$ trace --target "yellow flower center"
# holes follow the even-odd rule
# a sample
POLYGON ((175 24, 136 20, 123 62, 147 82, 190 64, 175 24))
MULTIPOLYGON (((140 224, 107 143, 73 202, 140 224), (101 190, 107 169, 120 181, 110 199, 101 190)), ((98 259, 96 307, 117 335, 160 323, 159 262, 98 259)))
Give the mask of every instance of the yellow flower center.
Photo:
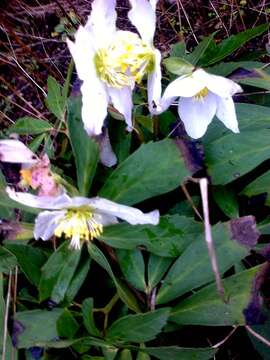
POLYGON ((205 87, 197 93, 194 97, 196 100, 202 100, 207 96, 209 92, 208 88, 205 87))
POLYGON ((31 186, 32 182, 32 168, 27 168, 29 169, 22 169, 20 170, 21 182, 23 186, 31 186))
POLYGON ((71 244, 72 247, 80 248, 80 240, 85 240, 87 241, 92 240, 102 234, 103 230, 103 226, 94 219, 93 214, 89 209, 81 208, 76 209, 71 209, 67 211, 64 217, 60 221, 54 232, 55 236, 60 237, 63 235, 67 238, 70 238, 74 241, 71 244))
POLYGON ((144 43, 137 34, 127 31, 118 31, 115 41, 113 42, 106 48, 99 49, 95 54, 94 61, 97 73, 100 79, 109 86, 117 88, 121 88, 125 86, 133 86, 135 82, 139 83, 145 74, 153 71, 154 65, 154 53, 152 48, 144 43))

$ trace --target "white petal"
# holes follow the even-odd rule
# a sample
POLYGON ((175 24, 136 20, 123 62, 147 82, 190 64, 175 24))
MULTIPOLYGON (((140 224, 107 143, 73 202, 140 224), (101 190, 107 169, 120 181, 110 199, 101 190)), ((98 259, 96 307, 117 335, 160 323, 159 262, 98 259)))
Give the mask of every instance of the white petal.
POLYGON ((4 140, 0 140, 0 161, 13 163, 32 164, 36 163, 39 160, 37 156, 20 141, 11 139, 8 139, 4 140))
POLYGON ((43 240, 47 240, 51 238, 54 234, 55 229, 56 229, 59 224, 59 220, 63 218, 65 214, 65 211, 42 211, 37 217, 35 221, 34 234, 35 239, 37 240, 40 238, 43 240))
POLYGON ((86 30, 83 26, 80 26, 78 30, 75 35, 75 42, 70 41, 72 40, 67 39, 67 44, 75 63, 77 72, 80 79, 83 80, 88 79, 92 72, 94 75, 96 71, 94 67, 94 56, 95 52, 93 48, 93 39, 91 33, 86 30))
POLYGON ((200 100, 193 98, 181 98, 179 102, 178 112, 180 117, 184 124, 187 134, 191 137, 195 139, 202 137, 206 131, 209 124, 212 120, 216 112, 217 105, 216 104, 216 97, 213 93, 209 93, 204 99, 200 100))
POLYGON ((161 94, 161 80, 162 76, 161 71, 161 56, 160 52, 156 48, 155 53, 155 62, 154 69, 148 76, 147 88, 148 92, 148 100, 149 108, 151 113, 155 113, 155 109, 156 110, 158 111, 158 107, 160 102, 161 94))
POLYGON ((209 73, 204 73, 208 75, 206 75, 206 87, 212 92, 221 97, 226 97, 234 95, 235 93, 242 92, 242 89, 238 84, 231 80, 220 76, 208 74, 209 73))
POLYGON ((226 98, 217 97, 217 110, 216 115, 224 124, 224 125, 235 133, 239 133, 238 123, 235 110, 235 106, 232 98, 230 96, 226 98))
POLYGON ((7 186, 6 190, 10 198, 15 201, 24 205, 31 207, 43 209, 54 209, 52 210, 62 209, 71 205, 72 203, 72 199, 66 194, 62 194, 56 197, 46 196, 38 196, 28 193, 20 192, 16 192, 12 189, 8 187, 7 186))
POLYGON ((104 213, 100 214, 95 213, 93 216, 93 218, 97 223, 102 225, 105 226, 116 224, 118 223, 118 221, 116 217, 111 215, 105 214, 104 213))
POLYGON ((108 129, 106 129, 105 132, 105 134, 101 135, 101 137, 102 138, 98 139, 100 150, 100 162, 105 166, 110 167, 114 166, 117 162, 117 158, 114 152, 113 151, 110 141, 108 131, 108 129))
POLYGON ((108 97, 105 86, 96 76, 90 77, 85 81, 83 83, 81 87, 82 99, 82 120, 84 124, 84 127, 89 136, 93 136, 100 135, 102 131, 103 122, 107 115, 108 97))
POLYGON ((108 92, 111 99, 111 101, 113 105, 125 118, 125 120, 128 126, 127 130, 130 131, 133 129, 132 120, 132 109, 133 105, 132 100, 132 89, 128 86, 119 89, 111 87, 108 87, 108 92))
POLYGON ((148 44, 153 44, 153 39, 155 31, 156 18, 155 11, 155 6, 153 7, 155 4, 155 1, 152 0, 151 3, 147 0, 129 0, 132 7, 128 14, 128 16, 133 25, 136 27, 142 39, 148 44))
POLYGON ((90 15, 85 26, 86 30, 90 32, 93 36, 93 40, 95 41, 95 49, 105 47, 111 42, 112 38, 115 34, 116 28, 116 19, 117 15, 115 9, 116 4, 116 0, 94 0, 92 4, 92 10, 90 15))
POLYGON ((89 205, 95 209, 98 212, 102 214, 103 213, 106 215, 112 215, 116 217, 124 220, 128 222, 133 225, 138 224, 148 224, 157 225, 159 222, 159 211, 157 210, 148 213, 144 213, 138 209, 129 206, 121 205, 106 199, 97 197, 89 200, 89 205))

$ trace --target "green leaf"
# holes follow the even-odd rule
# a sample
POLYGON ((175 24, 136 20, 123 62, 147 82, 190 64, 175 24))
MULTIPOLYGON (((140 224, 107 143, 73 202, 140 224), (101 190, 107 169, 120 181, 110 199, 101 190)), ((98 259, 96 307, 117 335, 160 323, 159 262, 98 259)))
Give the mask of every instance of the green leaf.
POLYGON ((77 322, 72 315, 66 308, 57 320, 57 330, 58 334, 61 338, 65 338, 72 339, 75 335, 77 331, 79 328, 79 326, 77 322))
POLYGON ((237 198, 236 194, 233 188, 232 187, 216 186, 212 188, 212 193, 215 201, 223 212, 224 212, 224 214, 230 218, 234 218, 239 216, 239 210, 237 198))
POLYGON ((166 323, 169 315, 169 308, 165 308, 142 314, 128 315, 117 320, 112 325, 108 330, 106 338, 114 343, 123 342, 139 342, 137 343, 146 342, 152 340, 159 334, 166 323))
POLYGON ((25 117, 18 119, 13 125, 9 127, 8 132, 9 133, 16 133, 22 135, 29 135, 42 134, 49 131, 53 130, 53 126, 47 121, 30 117, 25 117))
POLYGON ((245 321, 243 311, 248 304, 251 294, 252 285, 256 274, 260 267, 256 267, 239 273, 223 280, 223 285, 225 289, 225 295, 228 300, 225 304, 218 294, 215 283, 208 286, 200 290, 196 293, 181 302, 173 308, 170 316, 170 320, 178 324, 185 325, 223 326, 244 325, 245 321))
POLYGON ((175 57, 184 57, 186 54, 186 46, 184 41, 181 41, 177 43, 172 45, 171 46, 170 56, 175 57))
POLYGON ((10 199, 5 190, 0 188, 0 206, 12 209, 18 209, 34 214, 38 214, 39 210, 36 209, 22 204, 10 199))
POLYGON ((48 91, 47 97, 45 102, 48 108, 59 120, 63 120, 65 108, 65 99, 63 95, 62 94, 62 86, 58 83, 56 79, 51 76, 49 76, 47 81, 48 91))
POLYGON ((73 152, 75 159, 76 166, 77 178, 78 187, 82 195, 87 196, 93 179, 95 174, 99 158, 99 149, 98 145, 93 138, 89 137, 83 127, 83 124, 81 118, 81 100, 80 96, 75 98, 70 98, 68 104, 68 110, 67 121, 70 140, 73 152))
POLYGON ((116 252, 120 267, 127 281, 138 290, 145 291, 146 287, 145 278, 145 267, 144 260, 142 254, 140 250, 134 249, 136 250, 118 250, 116 252))
POLYGON ((215 65, 207 69, 207 72, 217 75, 225 77, 229 75, 234 71, 240 68, 251 70, 257 69, 262 67, 266 64, 256 61, 239 61, 237 62, 223 62, 215 65))
POLYGON ((30 245, 10 242, 6 241, 5 244, 5 248, 15 256, 17 260, 19 266, 22 271, 30 282, 36 286, 38 286, 40 279, 41 273, 40 269, 47 260, 47 255, 40 249, 34 247, 30 245))
POLYGON ((191 74, 194 69, 194 66, 189 62, 182 58, 176 57, 170 57, 164 60, 163 61, 163 62, 167 70, 173 74, 179 75, 179 76, 191 74))
POLYGON ((126 223, 122 223, 105 227, 103 232, 99 237, 100 240, 113 247, 123 249, 131 250, 142 245, 146 247, 148 251, 163 257, 175 257, 181 254, 186 247, 193 241, 195 240, 197 236, 203 232, 203 227, 201 223, 195 222, 193 218, 176 215, 161 217, 159 224, 155 226, 151 225, 131 225, 126 223))
POLYGON ((215 34, 216 33, 204 38, 203 39, 196 47, 192 52, 192 53, 186 56, 187 61, 188 61, 195 66, 196 66, 207 50, 212 44, 212 47, 214 43, 213 39, 215 34))
POLYGON ((88 298, 84 300, 82 304, 82 308, 83 322, 85 327, 89 333, 91 335, 95 336, 100 337, 100 332, 97 328, 95 324, 93 313, 93 309, 94 305, 93 302, 93 298, 88 298))
POLYGON ((232 181, 249 172, 265 160, 269 158, 270 144, 269 139, 270 133, 269 129, 256 130, 256 136, 254 136, 254 130, 248 131, 242 131, 236 135, 232 133, 219 138, 209 144, 205 145, 205 155, 208 171, 211 176, 213 184, 219 184, 223 185, 232 181))
POLYGON ((148 289, 152 290, 160 281, 163 277, 168 269, 172 262, 172 259, 164 257, 157 256, 153 254, 150 254, 149 258, 147 271, 148 277, 148 289))
POLYGON ((268 90, 270 90, 270 77, 268 74, 264 73, 261 71, 258 72, 258 77, 246 77, 242 79, 240 78, 238 81, 240 84, 247 85, 251 86, 268 90))
POLYGON ((19 323, 20 328, 23 331, 16 333, 16 344, 17 348, 27 348, 35 346, 44 346, 48 342, 52 341, 58 337, 57 326, 57 321, 63 313, 65 309, 54 309, 50 311, 44 310, 35 310, 20 312, 15 313, 15 321, 19 323))
POLYGON ((270 206, 270 195, 269 197, 270 189, 270 171, 267 171, 266 173, 261 176, 257 177, 254 181, 247 185, 240 193, 249 197, 257 195, 264 193, 267 193, 266 204, 270 206))
MULTIPOLYGON (((203 235, 191 244, 176 261, 173 265, 164 279, 156 299, 156 303, 159 304, 165 303, 214 280, 215 278, 212 268, 206 243, 204 239, 204 235, 203 235)), ((227 224, 218 224, 212 228, 212 232, 219 270, 221 275, 237 262, 242 259, 248 254, 248 250, 244 247, 239 245, 236 241, 231 239, 232 236, 230 232, 227 224)))
POLYGON ((228 38, 224 40, 219 44, 217 46, 213 41, 210 45, 205 52, 203 57, 199 60, 199 65, 205 67, 213 64, 225 58, 231 54, 242 46, 247 42, 252 39, 264 33, 268 29, 269 25, 267 24, 263 24, 258 26, 239 33, 236 35, 232 35, 228 38))
POLYGON ((9 273, 9 271, 13 269, 17 264, 17 261, 15 256, 9 251, 3 247, 1 245, 0 250, 0 273, 9 273))
POLYGON ((92 243, 89 243, 88 248, 89 253, 92 259, 96 261, 99 265, 105 269, 112 279, 114 283, 120 298, 130 309, 136 312, 140 312, 140 310, 139 306, 135 297, 126 285, 116 278, 113 272, 109 263, 104 255, 99 249, 99 248, 92 243))
POLYGON ((85 280, 90 268, 91 260, 90 258, 86 258, 81 262, 77 268, 71 281, 66 291, 64 299, 65 303, 71 303, 74 298, 83 284, 85 280))
POLYGON ((53 301, 57 303, 61 302, 63 300, 74 275, 80 259, 81 252, 69 249, 69 242, 65 241, 62 245, 58 247, 56 251, 50 256, 48 260, 43 266, 41 270, 41 276, 39 286, 39 293, 40 301, 43 301, 49 298, 53 301))
MULTIPOLYGON (((9 208, 5 206, 1 206, 1 197, 0 199, 0 218, 5 219, 11 219, 13 216, 13 209, 9 208)), ((0 168, 0 191, 5 192, 5 189, 7 185, 5 178, 0 168)), ((0 194, 1 196, 1 192, 0 194)))
POLYGON ((163 194, 172 190, 179 186, 189 174, 188 170, 185 166, 184 161, 175 143, 170 138, 153 143, 143 144, 140 148, 119 165, 117 169, 113 171, 101 190, 99 195, 117 202, 131 205, 152 197, 163 194))
POLYGON ((163 360, 207 360, 212 359, 217 350, 210 348, 183 348, 175 346, 166 346, 162 347, 149 347, 142 350, 153 356, 158 359, 163 360))

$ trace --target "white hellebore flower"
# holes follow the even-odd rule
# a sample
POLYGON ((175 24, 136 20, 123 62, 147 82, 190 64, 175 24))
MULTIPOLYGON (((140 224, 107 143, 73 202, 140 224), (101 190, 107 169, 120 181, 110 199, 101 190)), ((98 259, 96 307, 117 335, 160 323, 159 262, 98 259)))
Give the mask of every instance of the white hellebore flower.
POLYGON ((94 0, 92 4, 92 10, 85 26, 80 26, 75 35, 75 42, 67 40, 68 47, 74 59, 78 75, 83 82, 81 87, 82 99, 82 118, 86 131, 90 136, 101 134, 103 122, 107 114, 107 107, 110 102, 124 117, 130 132, 132 128, 132 91, 136 82, 140 82, 144 74, 148 74, 148 98, 151 110, 153 104, 159 100, 161 93, 161 71, 160 66, 161 56, 159 51, 154 48, 153 41, 156 20, 155 11, 157 0, 130 0, 132 8, 128 15, 132 23, 137 29, 140 35, 129 31, 116 30, 116 0, 94 0))
POLYGON ((59 237, 64 236, 71 239, 70 247, 76 249, 80 249, 82 241, 89 241, 101 235, 103 231, 103 226, 114 224, 118 222, 117 218, 122 219, 133 225, 140 224, 148 224, 157 225, 159 222, 159 211, 157 210, 148 213, 144 213, 138 209, 129 206, 121 205, 106 199, 97 197, 92 198, 78 197, 71 198, 66 194, 59 195, 58 197, 38 196, 22 192, 15 192, 12 188, 7 188, 6 190, 10 198, 25 205, 36 208, 45 209, 47 210, 40 212, 35 221, 34 234, 35 239, 49 240, 53 235, 59 237))
POLYGON ((215 116, 224 123, 224 125, 235 133, 239 132, 238 124, 234 104, 232 97, 235 93, 243 91, 240 86, 231 80, 220 76, 212 75, 202 69, 198 69, 190 74, 181 76, 169 84, 164 93, 159 104, 161 109, 159 113, 167 109, 177 97, 180 97, 178 104, 178 112, 180 117, 184 124, 187 134, 191 137, 195 139, 202 137, 205 133, 209 124, 215 116))

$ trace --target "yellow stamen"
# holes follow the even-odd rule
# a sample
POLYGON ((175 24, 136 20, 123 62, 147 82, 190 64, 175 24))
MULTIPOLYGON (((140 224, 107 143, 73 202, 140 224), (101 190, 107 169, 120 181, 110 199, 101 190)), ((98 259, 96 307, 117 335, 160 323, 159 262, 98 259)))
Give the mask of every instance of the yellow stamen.
POLYGON ((139 83, 142 79, 144 74, 151 72, 154 67, 154 53, 151 47, 143 43, 137 34, 126 31, 118 31, 116 39, 108 48, 99 49, 95 55, 94 60, 97 73, 100 79, 108 85, 112 87, 119 88, 126 86, 133 86, 135 82, 139 83))
POLYGON ((209 92, 208 88, 205 87, 197 93, 194 97, 196 100, 202 100, 207 96, 209 92))
POLYGON ((31 186, 32 182, 32 168, 28 168, 30 169, 21 169, 20 172, 21 179, 24 186, 31 186))
POLYGON ((79 209, 74 209, 68 210, 63 219, 61 219, 57 227, 54 232, 55 236, 60 237, 63 235, 67 238, 71 238, 71 239, 79 242, 78 244, 72 244, 80 249, 80 240, 85 240, 87 241, 92 240, 102 234, 103 230, 103 226, 94 219, 93 214, 89 209, 81 208, 77 208, 79 209))

